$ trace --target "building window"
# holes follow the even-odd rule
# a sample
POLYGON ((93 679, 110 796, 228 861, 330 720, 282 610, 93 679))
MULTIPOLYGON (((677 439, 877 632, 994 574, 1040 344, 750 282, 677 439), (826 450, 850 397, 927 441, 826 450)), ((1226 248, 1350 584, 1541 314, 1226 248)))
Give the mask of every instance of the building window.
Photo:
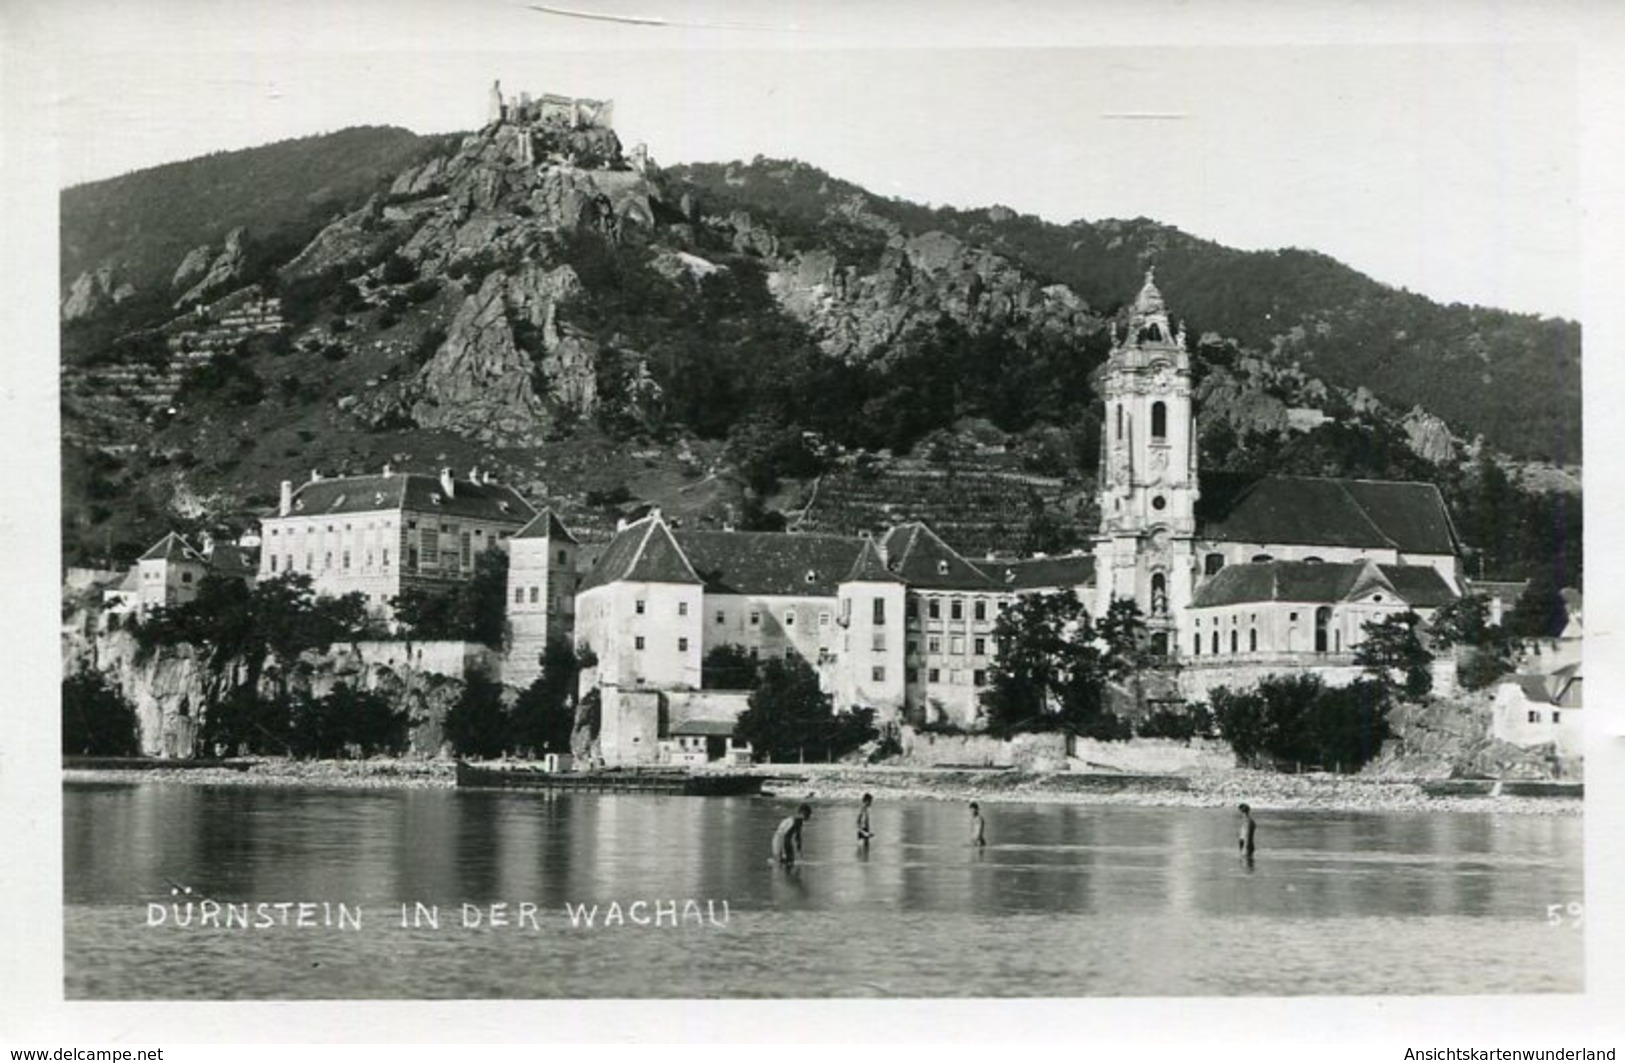
POLYGON ((278 560, 275 554, 269 556, 269 571, 275 573, 277 570, 277 564, 278 560))
POLYGON ((958 621, 963 619, 963 600, 955 598, 950 603, 950 619, 958 621))
POLYGON ((885 599, 880 597, 873 598, 872 615, 872 622, 876 625, 881 625, 885 623, 885 599))
POLYGON ((918 656, 918 640, 909 640, 906 644, 906 653, 910 656, 918 656))
POLYGON ((1165 497, 1161 495, 1157 495, 1152 498, 1152 505, 1153 509, 1160 512, 1166 508, 1167 503, 1165 497))
POLYGON ((907 667, 905 670, 905 679, 908 684, 913 684, 918 682, 918 667, 907 667))
POLYGON ((638 615, 644 615, 646 610, 646 605, 645 600, 640 599, 635 601, 635 613, 638 615))
POLYGON ((940 671, 936 668, 929 668, 927 674, 928 682, 935 683, 939 681, 940 671))
POLYGON ((645 640, 643 636, 635 636, 635 650, 642 651, 645 647, 645 640))
POLYGON ((786 661, 790 661, 796 659, 796 650, 792 647, 786 647, 783 656, 786 661))
POLYGON ((940 619, 940 599, 933 598, 928 600, 928 617, 931 619, 940 619))
POLYGON ((1224 554, 1216 552, 1211 552, 1206 555, 1204 559, 1204 576, 1210 576, 1217 574, 1224 566, 1224 554))
POLYGON ((567 564, 567 552, 561 549, 557 553, 557 562, 559 565, 563 565, 567 564))
POLYGON ((1233 655, 1239 652, 1239 634, 1236 630, 1232 630, 1230 637, 1230 651, 1233 655))
POLYGON ((333 556, 331 552, 327 552, 324 557, 324 569, 330 569, 332 566, 333 556))
POLYGON ((1194 637, 1193 646, 1193 656, 1199 656, 1201 652, 1201 644, 1202 642, 1201 635, 1198 631, 1194 637))
POLYGON ((1551 715, 1551 721, 1554 725, 1560 723, 1560 711, 1554 708, 1551 715))
POLYGON ((725 615, 725 611, 721 610, 717 610, 715 614, 715 623, 719 625, 725 624, 726 620, 725 615))
POLYGON ((981 637, 973 639, 973 654, 976 656, 986 656, 986 639, 981 637))
POLYGON ((986 601, 982 599, 977 599, 973 604, 973 619, 977 621, 982 621, 986 619, 986 601))
POLYGON ((964 639, 961 637, 953 637, 950 642, 950 650, 953 655, 958 656, 962 656, 964 652, 964 639))
POLYGON ((1157 401, 1152 404, 1151 411, 1151 433, 1154 441, 1166 441, 1167 431, 1167 411, 1166 404, 1161 401, 1157 401))
POLYGON ((1115 438, 1119 440, 1123 439, 1124 429, 1124 410, 1121 404, 1115 405, 1115 438))
POLYGON ((759 625, 760 621, 760 612, 757 610, 751 610, 749 620, 750 625, 755 626, 759 625))
POLYGON ((192 582, 192 573, 188 571, 182 571, 182 583, 188 583, 192 582))
POLYGON ((884 682, 885 678, 885 670, 884 666, 874 666, 872 669, 872 681, 877 682, 884 682))
POLYGON ((1315 610, 1315 630, 1314 639, 1315 653, 1328 653, 1329 645, 1329 639, 1328 635, 1332 609, 1323 605, 1315 610))
POLYGON ((1274 560, 1273 559, 1272 555, 1263 553, 1254 555, 1251 559, 1251 563, 1268 563, 1274 560))
POLYGON ((827 611, 821 611, 819 614, 819 627, 828 627, 831 619, 831 614, 827 611))
POLYGON ((529 602, 533 604, 537 603, 539 599, 539 587, 534 585, 529 588, 529 602))
POLYGON ((1256 629, 1250 629, 1249 634, 1249 652, 1257 652, 1258 634, 1256 629))
POLYGON ((1541 722, 1540 712, 1537 710, 1529 710, 1527 713, 1527 723, 1537 723, 1541 722))
POLYGON ((688 615, 688 604, 685 600, 678 603, 678 614, 680 617, 684 617, 688 615))
POLYGON ((1216 655, 1220 653, 1220 648, 1219 641, 1220 637, 1219 632, 1216 630, 1211 633, 1211 652, 1216 655))
POLYGON ((973 671, 973 685, 977 687, 983 687, 987 685, 987 671, 979 669, 973 671))
POLYGON ((678 648, 679 652, 687 652, 689 640, 685 637, 679 637, 678 642, 678 648))
POLYGON ((291 570, 293 567, 293 555, 289 554, 284 556, 284 568, 291 570))
POLYGON ((927 641, 927 651, 931 654, 936 654, 940 653, 941 647, 941 642, 939 637, 929 637, 927 641))
POLYGON ((516 587, 514 593, 514 600, 515 604, 522 604, 524 600, 524 587, 516 587))
POLYGON ((783 625, 788 628, 794 626, 796 615, 794 609, 786 609, 783 619, 783 625))

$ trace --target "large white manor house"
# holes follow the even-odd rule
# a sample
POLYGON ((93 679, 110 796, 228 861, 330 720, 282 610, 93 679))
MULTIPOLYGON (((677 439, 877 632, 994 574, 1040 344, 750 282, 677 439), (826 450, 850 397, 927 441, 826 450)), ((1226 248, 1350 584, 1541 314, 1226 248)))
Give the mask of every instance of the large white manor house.
POLYGON ((1190 355, 1149 273, 1106 366, 1104 434, 1099 493, 1101 524, 1091 552, 1026 560, 969 560, 921 524, 900 525, 874 537, 695 531, 668 527, 658 512, 621 529, 583 580, 575 600, 575 641, 598 659, 581 684, 601 691, 604 757, 612 764, 653 760, 671 734, 713 733, 723 720, 698 721, 717 711, 699 691, 703 656, 717 645, 741 646, 759 658, 789 655, 813 665, 838 707, 873 706, 880 720, 943 721, 974 728, 994 651, 992 632, 999 611, 1018 594, 1070 588, 1099 616, 1116 597, 1135 600, 1147 619, 1153 646, 1177 672, 1182 691, 1195 698, 1216 684, 1243 685, 1274 671, 1316 669, 1336 683, 1358 674, 1352 658, 1368 621, 1412 609, 1426 615, 1459 596, 1456 535, 1439 490, 1432 484, 1271 476, 1198 475, 1190 355))

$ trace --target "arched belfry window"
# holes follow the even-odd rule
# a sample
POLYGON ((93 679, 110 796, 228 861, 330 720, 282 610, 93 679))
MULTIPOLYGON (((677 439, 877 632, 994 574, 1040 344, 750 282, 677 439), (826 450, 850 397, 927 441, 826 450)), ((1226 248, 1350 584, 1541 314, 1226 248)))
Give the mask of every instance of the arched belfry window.
POLYGON ((1167 408, 1165 403, 1161 401, 1152 403, 1151 412, 1151 433, 1154 440, 1165 441, 1167 434, 1167 408))
POLYGON ((1116 429, 1115 438, 1119 440, 1123 439, 1124 423, 1124 413, 1122 405, 1118 404, 1115 408, 1116 429))

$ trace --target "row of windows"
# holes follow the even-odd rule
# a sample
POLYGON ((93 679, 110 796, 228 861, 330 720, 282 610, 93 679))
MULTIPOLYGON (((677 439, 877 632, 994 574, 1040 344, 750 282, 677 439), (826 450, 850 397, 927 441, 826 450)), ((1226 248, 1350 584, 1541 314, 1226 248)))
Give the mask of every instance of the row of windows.
MULTIPOLYGON (((1151 434, 1153 441, 1161 442, 1166 440, 1167 432, 1167 407, 1163 401, 1154 401, 1151 408, 1151 434)), ((1115 438, 1120 440, 1124 437, 1125 411, 1123 404, 1117 404, 1115 408, 1115 438)), ((1160 332, 1154 324, 1149 331, 1160 332)))
MULTIPOLYGON (((964 620, 966 599, 960 598, 947 599, 949 608, 949 620, 964 620)), ((988 599, 978 598, 972 601, 971 606, 972 619, 978 621, 988 620, 988 599)), ((928 619, 941 619, 943 599, 936 597, 926 598, 926 614, 928 619)), ((918 600, 911 598, 907 604, 906 616, 918 619, 918 600)), ((877 609, 876 623, 882 622, 881 612, 877 609)), ((881 600, 877 599, 876 606, 882 605, 881 600)))
MULTIPOLYGON (((540 585, 532 585, 528 587, 520 586, 515 587, 513 599, 514 604, 525 604, 528 590, 528 603, 533 604, 540 602, 540 585)), ((565 596, 560 594, 551 597, 547 603, 549 611, 564 610, 565 596)))
MULTIPOLYGON (((352 553, 348 549, 339 553, 341 570, 349 570, 352 566, 352 553)), ((281 558, 282 571, 294 571, 294 555, 288 553, 281 558)), ((316 571, 316 553, 310 552, 305 555, 305 571, 316 571)), ((268 567, 270 572, 275 573, 279 571, 279 557, 272 553, 268 558, 268 567)), ((388 569, 390 563, 390 554, 388 549, 384 548, 379 556, 381 567, 388 569)), ((335 553, 326 552, 323 556, 323 569, 332 569, 335 553)), ((373 567, 375 555, 369 550, 365 555, 364 567, 373 567)))
MULTIPOLYGON (((987 685, 987 670, 977 669, 971 671, 972 685, 976 687, 983 687, 987 685)), ((906 683, 914 684, 919 682, 921 669, 915 667, 909 667, 904 670, 906 683)), ((942 670, 938 668, 929 668, 925 670, 926 682, 934 684, 941 682, 942 670)), ((949 684, 958 685, 963 683, 964 672, 960 670, 949 670, 949 684)))
MULTIPOLYGON (((797 612, 794 608, 785 610, 781 617, 782 625, 787 628, 796 626, 797 612)), ((760 626, 762 615, 761 609, 751 609, 748 614, 748 621, 751 626, 760 626)), ((818 612, 818 626, 827 628, 831 622, 831 613, 827 610, 818 612)), ((718 625, 724 625, 728 622, 726 610, 718 609, 714 615, 714 622, 718 625)), ((639 598, 635 603, 635 614, 640 615, 647 615, 647 605, 645 600, 639 598)), ((684 618, 688 615, 688 602, 680 600, 677 604, 677 615, 684 618)), ((876 604, 883 607, 883 601, 877 599, 876 604)), ((877 608, 877 616, 882 615, 882 610, 877 608)))
MULTIPOLYGON (((963 656, 965 652, 966 639, 957 635, 948 639, 950 656, 963 656)), ((988 640, 984 637, 976 637, 971 640, 972 654, 976 656, 985 656, 988 651, 988 640)), ((942 641, 940 637, 933 636, 926 639, 927 654, 936 655, 942 653, 942 641)), ((908 655, 913 656, 919 654, 919 641, 909 640, 906 647, 908 655)))

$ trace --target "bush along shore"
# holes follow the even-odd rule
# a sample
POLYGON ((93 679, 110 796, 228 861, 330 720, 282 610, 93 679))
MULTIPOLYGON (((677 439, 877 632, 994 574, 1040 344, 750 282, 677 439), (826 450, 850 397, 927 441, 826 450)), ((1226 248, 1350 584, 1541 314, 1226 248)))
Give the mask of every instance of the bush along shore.
MULTIPOLYGON (((742 770, 765 776, 764 794, 783 799, 848 802, 869 791, 879 800, 929 800, 1163 807, 1220 807, 1246 802, 1259 809, 1335 811, 1465 812, 1548 815, 1579 815, 1584 805, 1580 797, 1429 793, 1425 780, 1316 773, 1296 775, 1240 768, 1163 775, 1074 771, 1026 772, 1009 769, 920 768, 903 765, 832 765, 762 765, 742 770)), ((448 788, 455 786, 455 762, 447 759, 377 758, 358 760, 305 760, 261 758, 201 767, 164 766, 151 760, 121 768, 104 759, 92 767, 66 762, 64 781, 185 783, 197 785, 288 786, 337 789, 448 788)), ((492 766, 532 767, 529 761, 493 761, 492 766)))

